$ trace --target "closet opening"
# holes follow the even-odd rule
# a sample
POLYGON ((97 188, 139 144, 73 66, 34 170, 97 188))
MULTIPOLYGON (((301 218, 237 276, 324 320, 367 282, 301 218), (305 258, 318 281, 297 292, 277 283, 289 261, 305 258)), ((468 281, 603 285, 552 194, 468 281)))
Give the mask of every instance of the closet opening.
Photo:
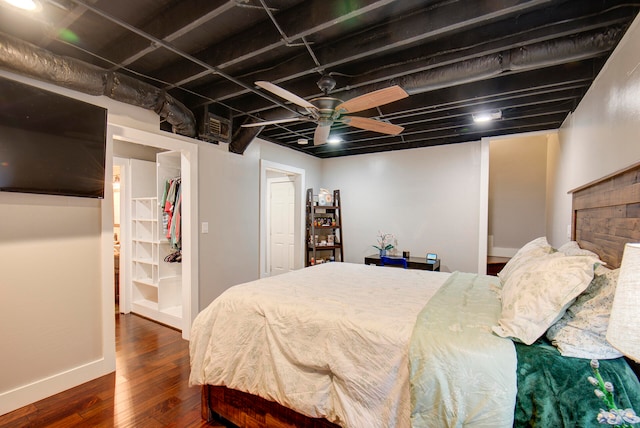
POLYGON ((197 145, 171 137, 128 128, 112 126, 114 176, 119 171, 119 195, 114 191, 114 208, 119 205, 119 216, 114 212, 113 237, 103 234, 114 242, 114 254, 119 247, 119 287, 117 307, 120 313, 134 313, 182 331, 182 337, 188 340, 193 317, 198 313, 197 248, 197 209, 197 145))

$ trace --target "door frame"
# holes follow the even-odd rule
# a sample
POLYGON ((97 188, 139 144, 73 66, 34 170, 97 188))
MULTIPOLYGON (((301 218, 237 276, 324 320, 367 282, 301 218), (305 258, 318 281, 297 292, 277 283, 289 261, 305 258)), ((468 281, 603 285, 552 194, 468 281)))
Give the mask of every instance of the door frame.
MULTIPOLYGON (((118 125, 108 124, 108 135, 111 140, 116 140, 173 151, 181 152, 182 187, 183 201, 190 201, 182 204, 182 247, 184 251, 182 259, 182 337, 188 341, 190 335, 191 325, 199 311, 198 252, 198 145, 178 135, 167 136, 161 133, 154 133, 118 125)), ((103 281, 104 289, 110 288, 110 295, 113 296, 113 204, 103 204, 102 209, 103 226, 102 243, 102 248, 111 250, 105 252, 103 259, 103 269, 112 271, 108 281, 103 281), (107 223, 110 229, 109 234, 105 232, 107 223)), ((125 251, 125 256, 121 255, 125 268, 125 275, 130 275, 126 268, 129 264, 130 252, 125 251)), ((111 143, 109 169, 109 176, 113 167, 113 148, 111 143)), ((113 317, 113 297, 110 303, 111 311, 105 311, 105 317, 113 317)), ((130 211, 125 209, 126 218, 121 218, 121 225, 130 218, 130 211)), ((128 299, 130 290, 124 290, 128 299)), ((128 282, 125 277, 125 289, 128 282)))
POLYGON ((120 242, 119 275, 119 309, 120 313, 129 313, 131 310, 131 297, 130 288, 123 285, 129 283, 130 273, 130 263, 123 262, 130 259, 129 250, 129 246, 124 244, 131 241, 130 228, 125 225, 123 226, 123 221, 130 218, 130 213, 128 209, 131 205, 126 202, 129 200, 129 190, 128 182, 130 171, 130 166, 129 159, 116 156, 113 156, 113 166, 120 166, 120 234, 119 238, 120 242))
POLYGON ((262 159, 260 161, 260 246, 259 250, 260 260, 260 270, 259 277, 261 278, 270 276, 269 265, 270 257, 269 238, 268 227, 269 229, 268 216, 269 186, 268 181, 270 173, 275 173, 292 177, 295 187, 295 209, 294 228, 295 232, 294 245, 294 268, 297 269, 304 267, 304 247, 305 231, 304 213, 305 207, 304 203, 305 197, 305 170, 291 166, 262 159))

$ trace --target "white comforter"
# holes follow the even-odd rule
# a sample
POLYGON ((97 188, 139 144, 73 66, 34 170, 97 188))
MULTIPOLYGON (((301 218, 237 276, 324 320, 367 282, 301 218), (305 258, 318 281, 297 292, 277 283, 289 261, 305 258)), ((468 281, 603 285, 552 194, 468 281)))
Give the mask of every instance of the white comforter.
POLYGON ((324 417, 344 427, 409 427, 410 409, 408 348, 417 314, 451 274, 344 263, 328 263, 230 288, 197 316, 192 329, 190 385, 222 385, 261 396, 312 417, 324 417))

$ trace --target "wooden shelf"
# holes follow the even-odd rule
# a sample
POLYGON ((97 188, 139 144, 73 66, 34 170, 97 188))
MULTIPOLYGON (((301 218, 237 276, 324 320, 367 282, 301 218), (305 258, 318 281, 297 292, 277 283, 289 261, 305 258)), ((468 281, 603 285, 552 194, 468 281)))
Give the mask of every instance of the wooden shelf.
POLYGON ((305 260, 305 266, 309 266, 324 261, 330 261, 332 257, 334 261, 343 261, 342 220, 340 190, 333 190, 333 205, 316 205, 314 198, 313 189, 307 189, 306 202, 306 236, 307 248, 305 260), (315 244, 315 242, 325 241, 329 242, 332 235, 335 243, 326 245, 315 244), (316 219, 320 219, 320 225, 316 224, 316 219))
POLYGON ((136 161, 133 167, 132 177, 136 178, 132 184, 132 194, 137 196, 130 199, 132 232, 130 264, 132 268, 131 282, 132 292, 132 311, 146 317, 182 330, 182 311, 183 303, 182 290, 183 284, 181 263, 165 261, 165 257, 176 251, 166 237, 163 207, 160 206, 168 180, 179 177, 181 172, 181 154, 177 152, 163 152, 156 155, 156 162, 136 161))

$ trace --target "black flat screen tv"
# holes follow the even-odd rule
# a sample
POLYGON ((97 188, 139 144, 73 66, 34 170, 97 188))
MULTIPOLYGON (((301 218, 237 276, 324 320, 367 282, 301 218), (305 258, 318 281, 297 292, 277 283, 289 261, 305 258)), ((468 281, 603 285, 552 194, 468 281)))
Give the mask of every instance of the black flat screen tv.
POLYGON ((105 187, 105 161, 107 109, 6 78, 0 77, 0 191, 59 195, 96 198, 103 198, 105 187))

